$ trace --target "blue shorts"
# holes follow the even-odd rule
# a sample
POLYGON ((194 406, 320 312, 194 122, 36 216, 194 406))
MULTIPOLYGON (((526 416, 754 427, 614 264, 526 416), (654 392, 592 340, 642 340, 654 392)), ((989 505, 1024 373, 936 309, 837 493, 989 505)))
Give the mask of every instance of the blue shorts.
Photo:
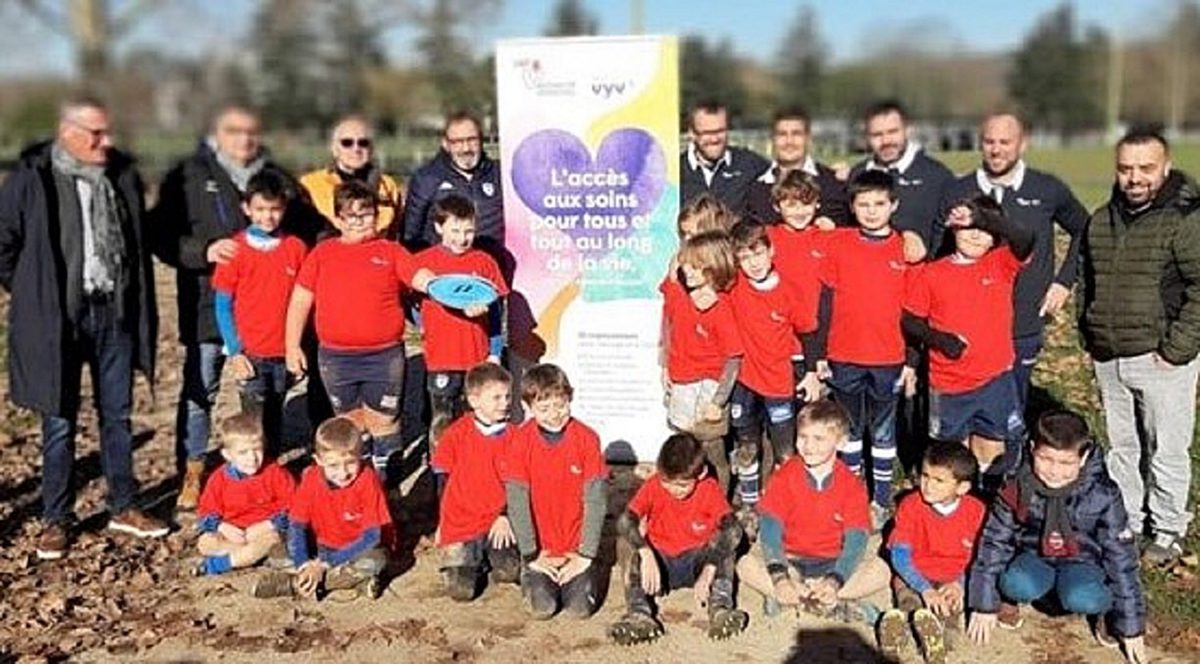
POLYGON ((402 343, 382 350, 358 352, 319 348, 318 359, 320 375, 335 413, 342 414, 364 405, 377 412, 394 417, 399 415, 402 403, 405 360, 405 349, 402 343))
POLYGON ((798 573, 801 578, 822 578, 834 573, 837 561, 836 559, 825 559, 794 557, 789 557, 788 561, 792 568, 798 573))
POLYGON ((930 388, 929 419, 930 436, 934 439, 955 442, 965 441, 971 434, 998 441, 1010 441, 1023 439, 1025 429, 1017 386, 1011 371, 1007 371, 989 382, 973 390, 956 394, 946 394, 930 388))
POLYGON ((659 555, 659 559, 666 571, 664 587, 664 591, 667 591, 694 586, 703 565, 704 548, 698 548, 683 552, 676 556, 659 555))

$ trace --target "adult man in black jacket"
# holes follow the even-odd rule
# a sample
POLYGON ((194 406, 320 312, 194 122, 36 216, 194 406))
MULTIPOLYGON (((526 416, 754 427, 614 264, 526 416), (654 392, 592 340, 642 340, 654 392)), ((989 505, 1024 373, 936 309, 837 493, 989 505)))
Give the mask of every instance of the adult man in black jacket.
POLYGON ((811 123, 808 113, 799 107, 777 111, 772 121, 772 149, 774 161, 750 186, 748 194, 748 214, 754 220, 763 224, 773 223, 781 217, 774 206, 771 192, 773 185, 793 170, 799 169, 813 179, 820 190, 820 207, 817 214, 840 226, 851 225, 848 197, 845 184, 837 178, 834 170, 818 162, 810 155, 811 123))
MULTIPOLYGON (((260 144, 260 120, 254 112, 237 105, 222 109, 214 118, 211 134, 202 141, 194 153, 167 173, 160 189, 159 202, 154 212, 155 251, 160 260, 176 269, 179 333, 186 351, 176 423, 177 452, 185 473, 176 507, 184 510, 193 509, 198 499, 210 429, 210 413, 219 389, 224 357, 221 338, 216 324, 210 280, 216 264, 229 261, 238 247, 231 237, 248 225, 241 208, 242 192, 253 175, 270 169, 294 184, 293 189, 299 191, 293 178, 272 162, 260 144)), ((324 219, 303 201, 293 196, 283 220, 283 231, 299 237, 311 246, 325 225, 324 219)))
POLYGON ((146 249, 143 186, 130 157, 113 149, 111 127, 106 107, 96 99, 80 98, 62 104, 55 140, 29 148, 0 190, 0 283, 11 295, 9 338, 9 376, 13 401, 42 415, 43 456, 42 489, 44 527, 36 548, 39 559, 59 559, 66 551, 74 501, 72 479, 82 363, 89 363, 100 424, 100 454, 108 488, 109 528, 142 537, 165 536, 168 527, 133 507, 136 488, 132 460, 131 410, 133 370, 140 370, 153 379, 157 325, 151 256, 146 249))
POLYGON ((680 157, 681 207, 702 193, 709 192, 737 214, 744 216, 749 212, 749 191, 751 183, 770 166, 763 157, 748 149, 728 146, 728 110, 721 102, 707 101, 697 105, 689 114, 689 144, 680 157))
POLYGON ((982 193, 999 201, 1007 218, 1031 230, 1034 235, 1034 251, 1030 263, 1018 276, 1014 290, 1014 343, 1016 354, 1014 372, 1023 411, 1026 403, 1033 369, 1042 346, 1043 319, 1060 311, 1068 298, 1076 279, 1081 241, 1086 230, 1089 214, 1067 186, 1055 176, 1028 167, 1022 158, 1028 142, 1022 121, 1011 113, 996 113, 985 118, 980 129, 982 156, 980 168, 957 179, 948 187, 933 231, 934 253, 938 253, 942 244, 952 247, 952 242, 942 243, 945 232, 945 218, 952 206, 982 193), (1069 234, 1070 244, 1062 262, 1055 271, 1054 232, 1055 223, 1069 234))

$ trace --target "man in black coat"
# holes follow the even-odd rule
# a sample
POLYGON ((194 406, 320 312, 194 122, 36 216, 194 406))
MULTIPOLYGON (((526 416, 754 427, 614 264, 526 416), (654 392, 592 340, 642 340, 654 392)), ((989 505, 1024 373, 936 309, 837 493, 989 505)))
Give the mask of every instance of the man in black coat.
POLYGON ((820 190, 820 206, 817 214, 840 226, 849 226, 852 222, 849 211, 848 195, 845 184, 837 178, 834 170, 818 162, 810 155, 811 133, 811 122, 808 113, 800 108, 778 110, 772 121, 772 150, 774 161, 750 186, 748 194, 748 212, 750 217, 759 223, 768 224, 777 221, 780 216, 774 205, 771 193, 773 185, 793 170, 798 169, 810 176, 820 190))
MULTIPOLYGON (((251 177, 263 171, 274 171, 300 191, 293 178, 272 162, 261 144, 261 126, 257 114, 243 107, 230 105, 216 114, 210 133, 194 152, 166 174, 153 215, 154 250, 159 259, 176 270, 179 334, 186 353, 176 423, 177 453, 185 474, 176 507, 183 510, 193 509, 198 499, 209 439, 211 410, 218 393, 224 360, 222 341, 216 324, 210 279, 217 263, 229 262, 238 246, 232 237, 249 224, 242 211, 242 193, 251 177)), ((311 246, 325 227, 325 220, 303 200, 294 196, 290 201, 281 227, 286 233, 297 236, 311 246)))
POLYGON ((738 215, 745 216, 749 211, 749 186, 769 167, 769 161, 747 148, 728 146, 728 111, 724 104, 714 101, 706 101, 697 105, 689 113, 689 144, 680 156, 681 207, 702 193, 710 193, 738 215))
POLYGON ((113 149, 111 124, 104 104, 95 99, 79 98, 62 104, 55 140, 25 150, 17 167, 0 189, 0 284, 12 295, 9 328, 9 375, 13 402, 38 412, 42 418, 43 456, 42 493, 44 526, 36 547, 39 559, 60 559, 67 550, 74 503, 72 476, 82 363, 89 363, 100 426, 100 454, 108 488, 109 528, 142 537, 161 537, 169 528, 133 506, 136 489, 132 460, 131 410, 133 370, 140 370, 153 379, 157 325, 151 256, 146 248, 143 188, 131 157, 113 149))

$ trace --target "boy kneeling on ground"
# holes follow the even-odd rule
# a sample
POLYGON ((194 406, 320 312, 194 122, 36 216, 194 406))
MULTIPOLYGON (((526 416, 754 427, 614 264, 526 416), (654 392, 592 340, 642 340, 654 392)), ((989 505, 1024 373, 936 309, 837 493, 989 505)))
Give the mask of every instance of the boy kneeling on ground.
POLYGON ((742 538, 742 530, 716 480, 707 476, 704 449, 691 434, 674 434, 664 443, 657 460, 657 472, 642 484, 617 523, 618 534, 633 550, 625 571, 626 615, 609 629, 610 637, 624 645, 656 639, 663 634, 663 626, 655 617, 651 598, 678 588, 692 586, 698 606, 707 607, 709 618, 708 634, 711 638, 723 639, 741 632, 746 626, 748 614, 735 608, 733 581, 736 549, 742 538))
POLYGON ((996 624, 1014 629, 1021 626, 1017 604, 1032 602, 1054 593, 1065 612, 1088 615, 1098 642, 1110 648, 1119 644, 1107 635, 1115 634, 1129 662, 1145 662, 1144 634, 1146 607, 1138 570, 1138 552, 1119 488, 1108 474, 1100 452, 1091 438, 1085 420, 1068 410, 1044 413, 1036 422, 1030 459, 1001 490, 985 523, 976 558, 969 575, 968 604, 972 612, 967 635, 978 644, 987 644, 996 624))

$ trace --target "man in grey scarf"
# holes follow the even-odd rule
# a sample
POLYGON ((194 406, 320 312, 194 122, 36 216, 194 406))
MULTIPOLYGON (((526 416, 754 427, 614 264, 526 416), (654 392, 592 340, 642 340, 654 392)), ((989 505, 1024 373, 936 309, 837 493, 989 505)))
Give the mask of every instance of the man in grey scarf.
POLYGON ((80 378, 83 362, 90 364, 94 396, 99 416, 101 465, 108 485, 109 528, 141 537, 163 537, 168 526, 136 509, 130 413, 133 370, 140 369, 152 378, 157 323, 151 262, 144 245, 142 185, 131 158, 113 149, 111 125, 106 107, 96 99, 80 98, 62 104, 55 140, 25 150, 19 164, 0 189, 0 285, 11 294, 9 340, 9 373, 13 401, 42 415, 42 474, 43 528, 36 547, 39 559, 62 559, 70 542, 74 500, 72 475, 75 453, 76 420, 82 396, 80 378))

